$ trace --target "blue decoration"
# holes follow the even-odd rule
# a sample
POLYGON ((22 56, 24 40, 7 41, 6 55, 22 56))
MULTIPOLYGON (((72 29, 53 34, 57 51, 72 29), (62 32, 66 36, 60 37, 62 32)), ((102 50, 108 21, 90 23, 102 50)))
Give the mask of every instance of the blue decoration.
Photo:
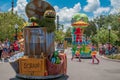
POLYGON ((56 58, 54 57, 52 57, 51 62, 54 63, 56 62, 56 58))

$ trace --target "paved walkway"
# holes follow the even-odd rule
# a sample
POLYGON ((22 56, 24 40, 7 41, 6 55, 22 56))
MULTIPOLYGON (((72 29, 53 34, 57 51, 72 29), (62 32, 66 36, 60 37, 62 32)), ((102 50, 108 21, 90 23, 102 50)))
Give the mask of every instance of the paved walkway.
MULTIPOLYGON (((99 57, 100 61, 100 64, 91 64, 91 59, 82 59, 82 62, 78 62, 78 59, 73 59, 75 60, 71 61, 71 52, 69 48, 65 53, 67 54, 68 66, 67 71, 67 75, 69 76, 62 77, 58 79, 52 79, 55 80, 120 80, 120 62, 116 62, 107 60, 104 59, 99 57)), ((0 80, 22 80, 20 79, 15 78, 16 73, 14 71, 10 65, 9 63, 1 63, 0 66, 0 80)))

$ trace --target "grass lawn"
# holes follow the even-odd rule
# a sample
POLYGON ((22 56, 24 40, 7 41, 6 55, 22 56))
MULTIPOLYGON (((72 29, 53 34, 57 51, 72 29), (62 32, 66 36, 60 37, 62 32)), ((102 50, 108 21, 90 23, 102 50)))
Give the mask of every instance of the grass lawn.
POLYGON ((116 59, 120 60, 120 54, 114 54, 112 55, 107 55, 108 58, 112 59, 116 59))

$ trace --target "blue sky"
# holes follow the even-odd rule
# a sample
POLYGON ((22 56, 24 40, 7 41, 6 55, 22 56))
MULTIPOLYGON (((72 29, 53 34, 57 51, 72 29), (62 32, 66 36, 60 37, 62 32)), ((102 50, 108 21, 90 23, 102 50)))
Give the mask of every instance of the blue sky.
MULTIPOLYGON (((84 13, 88 15, 89 19, 92 19, 98 16, 103 15, 113 14, 117 13, 120 8, 120 0, 45 0, 48 2, 55 8, 57 15, 61 16, 60 17, 60 23, 65 25, 65 27, 69 27, 70 25, 70 21, 72 16, 76 13, 84 13)), ((15 6, 14 10, 18 12, 18 14, 24 14, 23 18, 24 16, 25 18, 25 7, 30 0, 14 0, 15 1, 14 8, 15 6)), ((11 6, 11 2, 12 0, 0 0, 0 12, 6 12, 10 10, 11 6)))

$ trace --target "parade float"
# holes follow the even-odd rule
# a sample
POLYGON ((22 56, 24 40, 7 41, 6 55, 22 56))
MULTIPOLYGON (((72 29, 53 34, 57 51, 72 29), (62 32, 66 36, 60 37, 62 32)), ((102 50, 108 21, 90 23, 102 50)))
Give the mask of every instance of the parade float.
POLYGON ((72 21, 71 26, 72 24, 72 32, 71 30, 72 38, 72 59, 75 55, 75 57, 79 57, 79 53, 80 55, 80 56, 84 58, 89 57, 91 57, 91 50, 90 39, 85 36, 84 34, 84 30, 87 26, 88 28, 89 23, 88 25, 88 18, 86 14, 79 13, 75 13, 77 14, 73 15, 72 19, 71 23, 72 21))
POLYGON ((26 7, 26 13, 29 19, 29 20, 32 24, 28 26, 25 26, 23 30, 24 46, 24 52, 23 51, 20 57, 22 58, 17 59, 17 61, 10 62, 15 71, 18 78, 31 79, 50 79, 59 77, 66 74, 67 66, 67 61, 66 56, 64 53, 60 53, 57 51, 55 51, 54 40, 54 32, 56 27, 55 26, 55 21, 56 13, 53 7, 47 2, 43 0, 33 0, 27 4, 26 7), (24 54, 24 57, 23 55, 24 54))

